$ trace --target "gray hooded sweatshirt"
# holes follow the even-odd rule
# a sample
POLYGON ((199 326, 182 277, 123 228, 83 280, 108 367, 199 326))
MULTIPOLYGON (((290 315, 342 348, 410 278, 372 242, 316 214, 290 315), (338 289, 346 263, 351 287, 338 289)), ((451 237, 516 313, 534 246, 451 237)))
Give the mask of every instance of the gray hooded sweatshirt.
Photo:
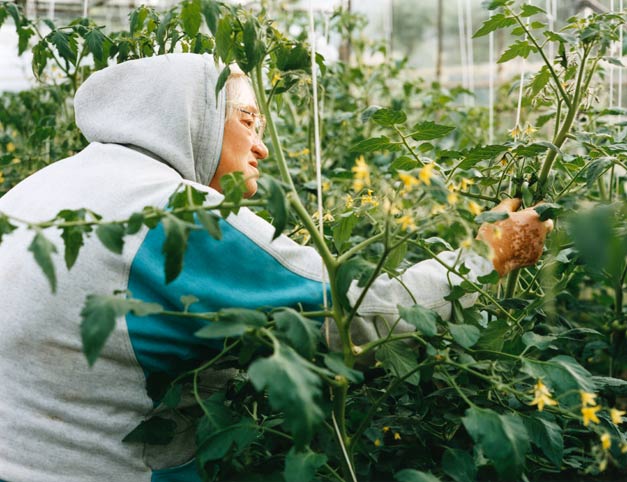
MULTIPOLYGON (((96 364, 90 369, 83 354, 80 333, 80 312, 88 294, 110 295, 117 290, 129 290, 135 298, 160 303, 167 310, 182 310, 181 295, 195 295, 199 300, 191 309, 204 312, 230 307, 300 306, 318 310, 322 303, 322 262, 315 250, 301 246, 282 236, 272 242, 274 228, 246 208, 220 222, 223 238, 218 242, 202 230, 191 233, 181 275, 167 286, 164 279, 163 228, 144 229, 126 239, 122 256, 111 253, 93 236, 87 238, 75 265, 69 272, 63 261, 63 246, 59 231, 46 230, 46 236, 58 246, 54 258, 57 276, 57 294, 52 294, 48 282, 28 251, 34 233, 21 229, 5 237, 0 247, 0 291, 4 297, 0 314, 0 479, 8 482, 199 481, 194 460, 193 430, 181 434, 167 447, 122 442, 123 437, 153 412, 154 404, 145 391, 146 378, 157 371, 175 375, 208 358, 215 348, 193 335, 204 323, 200 320, 168 316, 120 317, 96 364)), ((166 207, 169 196, 183 183, 207 193, 207 202, 218 203, 223 197, 208 186, 219 162, 225 118, 225 96, 214 97, 218 71, 209 55, 174 54, 126 62, 93 74, 78 91, 75 99, 76 123, 90 143, 81 153, 53 164, 26 179, 0 199, 0 211, 31 221, 49 220, 63 209, 87 208, 110 220, 123 220, 146 206, 166 207)), ((353 324, 355 339, 361 343, 375 338, 397 319, 397 304, 411 306, 417 302, 450 317, 450 304, 442 298, 450 291, 447 273, 434 259, 413 266, 402 275, 402 283, 381 275, 368 293, 353 324)), ((492 271, 488 261, 470 254, 464 260, 475 276, 492 271)), ((452 265, 457 253, 447 252, 439 255, 452 265)), ((359 295, 359 288, 353 285, 348 296, 353 303, 359 295)), ((394 329, 407 332, 415 329, 402 321, 394 329)), ((462 300, 466 306, 474 301, 469 295, 462 300)))

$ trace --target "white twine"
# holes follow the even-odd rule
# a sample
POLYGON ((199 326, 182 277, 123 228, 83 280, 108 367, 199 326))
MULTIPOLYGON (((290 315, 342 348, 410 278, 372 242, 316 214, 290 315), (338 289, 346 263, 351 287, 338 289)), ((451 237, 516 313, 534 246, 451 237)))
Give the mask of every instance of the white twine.
MULTIPOLYGON (((464 14, 463 4, 463 0, 458 0, 458 27, 459 31, 460 53, 462 69, 462 83, 464 88, 468 89, 468 82, 467 59, 467 44, 466 40, 464 14)), ((466 106, 468 103, 468 96, 464 96, 464 102, 466 106)))
POLYGON ((84 0, 83 3, 83 16, 84 18, 88 16, 88 0, 84 0))
MULTIPOLYGON (((619 108, 623 107, 622 99, 623 83, 623 68, 618 68, 618 85, 617 89, 618 91, 618 95, 617 104, 619 108)), ((619 57, 622 63, 623 57, 623 38, 624 26, 621 26, 619 32, 619 57)), ((624 14, 624 4, 623 0, 620 0, 619 5, 619 10, 621 14, 624 14)))
MULTIPOLYGON (((489 104, 489 123, 488 140, 489 144, 493 144, 494 140, 494 109, 495 87, 495 57, 494 32, 490 32, 489 35, 489 96, 488 100, 489 104)), ((492 17, 492 11, 489 16, 492 17)))
MULTIPOLYGON (((316 166, 316 178, 318 205, 318 224, 320 235, 324 236, 323 204, 322 191, 321 158, 320 153, 319 120, 317 86, 316 42, 316 34, 314 26, 313 4, 313 0, 310 0, 309 5, 310 28, 309 37, 311 48, 311 56, 313 108, 314 126, 314 151, 316 166)), ((326 270, 322 261, 322 285, 323 303, 325 311, 328 309, 328 305, 326 285, 326 270)))
POLYGON ((469 97, 470 106, 475 104, 474 91, 475 93, 474 84, 474 55, 472 37, 472 25, 471 4, 471 0, 466 0, 466 14, 465 29, 467 48, 467 55, 468 89, 474 94, 469 97))
POLYGON ((50 0, 48 12, 48 18, 52 21, 54 21, 55 11, 55 0, 50 0))
MULTIPOLYGON (((556 2, 553 0, 546 0, 546 8, 548 24, 548 28, 551 32, 555 30, 556 12, 556 2)), ((555 47, 554 42, 549 42, 549 57, 552 62, 555 55, 555 47)))
MULTIPOLYGON (((609 85, 609 91, 608 108, 612 108, 614 105, 614 70, 615 72, 614 65, 608 64, 609 73, 608 77, 609 85)), ((615 54, 617 45, 614 41, 610 48, 610 56, 613 56, 615 54)), ((610 0, 610 10, 613 14, 615 7, 614 0, 610 0)))

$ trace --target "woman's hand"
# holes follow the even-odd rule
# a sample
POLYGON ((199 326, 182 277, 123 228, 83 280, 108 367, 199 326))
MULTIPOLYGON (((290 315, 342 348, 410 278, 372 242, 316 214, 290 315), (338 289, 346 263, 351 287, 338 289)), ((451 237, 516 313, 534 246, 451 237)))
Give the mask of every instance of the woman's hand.
POLYGON ((541 256, 546 236, 553 228, 552 220, 540 221, 539 216, 533 208, 528 208, 521 211, 517 211, 521 203, 521 199, 505 199, 491 211, 498 212, 509 212, 509 218, 493 223, 484 223, 479 229, 477 238, 487 243, 492 248, 492 261, 497 272, 502 276, 518 268, 535 264, 541 256))

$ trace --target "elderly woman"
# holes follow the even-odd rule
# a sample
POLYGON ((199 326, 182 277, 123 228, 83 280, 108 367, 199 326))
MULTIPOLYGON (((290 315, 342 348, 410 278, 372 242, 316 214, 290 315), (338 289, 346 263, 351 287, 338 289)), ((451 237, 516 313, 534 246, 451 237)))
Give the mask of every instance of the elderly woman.
MULTIPOLYGON (((58 287, 55 295, 27 250, 33 234, 21 229, 6 237, 0 247, 0 290, 4 296, 0 321, 0 479, 10 482, 40 482, 165 481, 198 480, 193 462, 193 439, 182 434, 166 447, 121 443, 122 438, 152 411, 153 403, 145 391, 146 376, 160 371, 176 376, 210 355, 210 348, 193 334, 203 326, 200 319, 160 316, 121 318, 93 368, 89 368, 83 355, 79 330, 80 312, 87 293, 109 294, 127 288, 135 298, 159 303, 167 310, 180 310, 180 296, 192 294, 199 298, 197 309, 213 312, 226 307, 300 306, 317 310, 322 303, 321 262, 315 250, 297 245, 283 235, 272 242, 274 228, 245 208, 221 221, 222 240, 215 240, 202 229, 190 235, 182 274, 166 287, 163 269, 163 228, 144 229, 126 239, 122 256, 110 253, 94 236, 86 240, 81 254, 70 273, 57 258, 58 287)), ((0 199, 0 211, 31 221, 50 219, 62 209, 87 208, 109 219, 124 219, 145 206, 164 207, 181 182, 207 193, 207 201, 217 203, 221 200, 219 179, 228 172, 243 171, 248 196, 255 194, 259 163, 269 154, 261 138, 263 125, 250 83, 240 72, 232 76, 216 99, 215 90, 218 73, 210 55, 174 54, 126 62, 93 74, 78 91, 75 99, 76 123, 90 143, 82 152, 53 164, 29 177, 0 199)), ((376 337, 375 316, 395 316, 397 304, 415 304, 405 288, 385 275, 376 280, 355 321, 354 337, 362 342, 376 337)), ((403 281, 418 302, 449 317, 451 305, 442 298, 450 291, 446 271, 431 259, 405 271, 403 281)), ((534 214, 521 212, 503 227, 502 240, 526 225, 536 246, 530 253, 514 252, 485 229, 484 237, 495 247, 494 263, 501 273, 538 257, 548 228, 534 214)), ((490 272, 494 265, 477 255, 467 255, 465 261, 475 275, 490 272)), ((348 294, 353 301, 359 292, 355 285, 348 294)), ((456 253, 442 253, 443 258, 452 262, 456 253)), ((53 241, 61 247, 60 235, 53 241)), ((400 324, 398 329, 414 329, 400 324)))

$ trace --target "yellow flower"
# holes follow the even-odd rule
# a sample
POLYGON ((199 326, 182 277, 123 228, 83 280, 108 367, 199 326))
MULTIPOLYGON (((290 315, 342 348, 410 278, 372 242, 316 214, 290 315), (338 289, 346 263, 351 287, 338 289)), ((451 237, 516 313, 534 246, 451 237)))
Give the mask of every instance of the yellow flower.
POLYGON ((450 205, 454 205, 458 203, 459 198, 458 194, 455 192, 449 192, 447 195, 447 201, 450 205))
POLYGON ((606 432, 600 436, 601 443, 603 450, 608 450, 611 446, 612 442, 611 441, 611 436, 606 432))
POLYGON ((620 447, 621 453, 623 454, 627 453, 627 443, 623 442, 620 447))
POLYGON ((17 158, 13 158, 11 162, 14 164, 17 164, 21 162, 21 160, 20 159, 16 157, 17 158))
POLYGON ((536 132, 537 132, 538 129, 531 125, 532 124, 527 123, 525 128, 523 132, 524 132, 524 134, 528 136, 536 132))
POLYGON ((599 462, 599 471, 602 472, 606 470, 608 461, 607 458, 605 458, 599 462))
POLYGON ((622 416, 626 414, 626 412, 615 408, 611 408, 610 413, 611 419, 614 424, 619 425, 622 423, 622 416))
POLYGON ((370 171, 368 166, 362 154, 355 162, 355 166, 351 169, 354 174, 354 179, 353 188, 356 192, 362 189, 366 186, 370 186, 370 171))
POLYGON ((345 197, 345 207, 348 209, 352 208, 353 206, 354 201, 351 195, 349 194, 348 193, 345 197))
POLYGON ((540 378, 534 386, 534 399, 530 403, 530 405, 537 405, 539 411, 543 411, 545 405, 552 406, 559 404, 557 401, 551 398, 551 394, 549 389, 546 385, 545 386, 540 378))
POLYGON ((402 230, 406 230, 408 229, 412 230, 416 229, 416 227, 414 221, 412 217, 408 215, 405 215, 395 221, 400 224, 402 230))
POLYGON ((588 426, 591 421, 596 424, 601 423, 596 414, 601 408, 600 406, 595 406, 593 407, 581 407, 581 411, 583 419, 583 425, 588 426))
POLYGON ((400 433, 396 432, 394 434, 394 440, 401 440, 401 436, 400 433))
POLYGON ((404 186, 404 191, 407 192, 411 191, 412 187, 419 184, 419 181, 413 175, 406 173, 399 172, 399 177, 402 182, 404 186))
MULTIPOLYGON (((334 221, 334 218, 332 214, 328 211, 324 214, 323 215, 323 221, 327 222, 328 221, 334 221)), ((319 219, 319 213, 320 212, 316 211, 312 214, 312 219, 317 220, 319 219)))
POLYGON ((460 244, 462 248, 470 248, 472 245, 472 239, 469 238, 465 238, 460 244))
POLYGON ((474 181, 470 179, 464 178, 462 178, 460 185, 460 189, 464 191, 466 191, 467 190, 469 186, 474 184, 474 181))
POLYGON ((482 209, 480 205, 473 201, 469 201, 468 206, 468 210, 475 216, 477 216, 482 213, 482 209))
POLYGON ((374 445, 376 447, 380 447, 382 445, 381 440, 377 438, 376 440, 375 438, 374 445))
POLYGON ((12 142, 8 142, 6 146, 6 151, 9 153, 11 153, 15 151, 15 146, 12 142))
POLYGON ((435 166, 436 165, 432 162, 429 163, 424 165, 424 167, 420 169, 419 174, 419 178, 424 184, 429 185, 431 184, 431 179, 433 176, 433 170, 435 166))
POLYGON ((0 171, 0 184, 2 184, 5 180, 3 175, 0 171))
POLYGON ((515 139, 520 136, 521 132, 521 130, 518 124, 516 124, 513 129, 509 130, 508 132, 511 137, 515 139))
POLYGON ((397 205, 390 202, 389 198, 385 198, 383 202, 384 211, 389 214, 393 215, 393 216, 401 213, 401 212, 397 205))
POLYGON ((445 206, 440 204, 437 204, 437 203, 432 206, 430 213, 432 216, 439 214, 445 211, 445 206))
POLYGON ((274 85, 279 82, 282 78, 281 74, 278 72, 276 72, 273 76, 271 83, 274 85))
POLYGON ((596 394, 582 391, 580 391, 581 398, 581 402, 583 407, 589 406, 593 406, 597 405, 595 400, 597 395, 596 394))
POLYGON ((390 431, 390 427, 388 426, 384 426, 382 429, 384 433, 388 433, 386 432, 390 431))
POLYGON ((376 197, 372 195, 373 191, 369 189, 368 188, 367 194, 361 196, 361 202, 362 206, 368 205, 369 204, 373 206, 371 207, 375 207, 379 205, 379 202, 376 197))
POLYGON ((331 183, 328 181, 323 181, 321 187, 323 192, 328 192, 331 186, 331 183))

